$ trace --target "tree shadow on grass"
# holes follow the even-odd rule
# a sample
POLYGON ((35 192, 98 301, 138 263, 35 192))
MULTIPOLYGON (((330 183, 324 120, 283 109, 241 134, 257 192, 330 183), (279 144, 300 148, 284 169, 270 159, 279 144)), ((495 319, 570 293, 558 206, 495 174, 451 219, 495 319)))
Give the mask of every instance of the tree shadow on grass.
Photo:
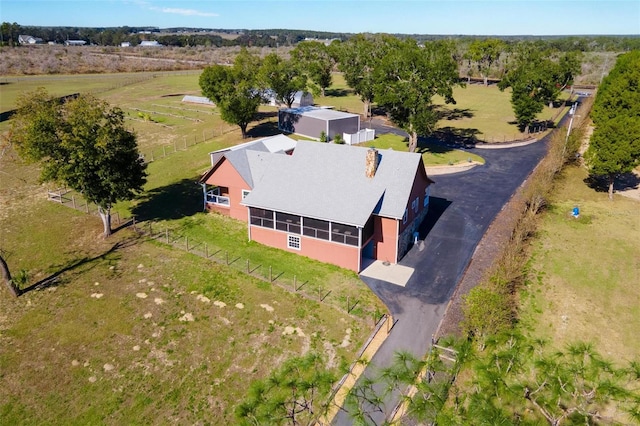
POLYGON ((259 124, 255 126, 249 130, 247 132, 248 137, 253 138, 273 136, 283 132, 278 128, 278 122, 268 121, 270 122, 264 122, 259 124))
POLYGON ((455 108, 451 109, 444 107, 442 107, 437 110, 438 115, 441 120, 450 120, 448 121, 456 120, 460 120, 466 118, 471 118, 475 116, 471 109, 465 108, 464 109, 460 108, 455 108))
POLYGON ((203 194, 201 185, 198 183, 199 177, 194 177, 181 180, 166 186, 155 188, 145 192, 139 199, 138 204, 133 208, 132 212, 136 217, 138 221, 157 220, 169 220, 182 218, 187 216, 191 216, 199 212, 203 211, 203 194))
POLYGON ((137 236, 113 244, 107 251, 95 256, 82 256, 59 265, 53 265, 50 269, 56 271, 50 275, 29 286, 19 290, 19 295, 34 291, 41 291, 53 287, 57 287, 64 284, 70 280, 71 276, 61 277, 65 273, 70 272, 85 273, 98 266, 101 260, 106 260, 114 262, 120 258, 120 254, 116 251, 135 245, 141 237, 137 236))
MULTIPOLYGON (((614 182, 614 191, 623 191, 633 189, 638 189, 640 186, 640 176, 630 172, 617 175, 614 182)), ((586 185, 598 192, 608 192, 609 181, 607 176, 598 176, 590 175, 583 180, 586 185)))
POLYGON ((439 146, 445 151, 437 151, 440 153, 448 152, 452 149, 461 148, 474 148, 478 141, 477 137, 480 133, 479 129, 471 128, 442 127, 435 131, 432 135, 423 138, 419 138, 418 145, 418 149, 421 153, 426 151, 420 151, 421 147, 425 147, 427 151, 436 152, 432 149, 438 149, 433 146, 439 146))
POLYGON ((352 94, 352 90, 348 89, 340 88, 333 88, 331 89, 325 89, 325 97, 344 97, 349 95, 352 94))

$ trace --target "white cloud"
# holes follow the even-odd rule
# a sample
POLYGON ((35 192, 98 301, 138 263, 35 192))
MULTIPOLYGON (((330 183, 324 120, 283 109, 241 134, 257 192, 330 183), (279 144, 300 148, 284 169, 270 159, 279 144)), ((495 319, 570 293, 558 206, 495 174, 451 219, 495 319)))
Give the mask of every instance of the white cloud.
POLYGON ((209 12, 205 12, 192 9, 174 8, 170 8, 166 7, 162 8, 154 7, 149 7, 149 9, 159 11, 165 13, 172 14, 176 14, 186 16, 212 17, 220 16, 218 14, 209 12))
POLYGON ((151 2, 144 0, 131 0, 132 3, 137 5, 148 10, 156 11, 168 14, 173 14, 185 16, 212 17, 218 17, 219 14, 211 12, 206 12, 198 10, 192 9, 181 8, 163 7, 154 6, 151 2))

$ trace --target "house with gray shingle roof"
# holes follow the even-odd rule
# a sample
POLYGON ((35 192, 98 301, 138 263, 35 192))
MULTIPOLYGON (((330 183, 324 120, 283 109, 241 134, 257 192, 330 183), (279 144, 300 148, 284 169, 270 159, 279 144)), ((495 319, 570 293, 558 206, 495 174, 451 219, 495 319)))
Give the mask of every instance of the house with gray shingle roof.
POLYGON ((249 238, 263 244, 293 252, 360 272, 367 258, 396 263, 406 254, 415 239, 414 235, 427 213, 429 204, 429 185, 434 182, 427 178, 421 154, 305 141, 297 141, 293 150, 268 150, 269 140, 236 146, 223 152, 212 153, 212 168, 200 179, 204 189, 206 208, 247 222, 249 238))

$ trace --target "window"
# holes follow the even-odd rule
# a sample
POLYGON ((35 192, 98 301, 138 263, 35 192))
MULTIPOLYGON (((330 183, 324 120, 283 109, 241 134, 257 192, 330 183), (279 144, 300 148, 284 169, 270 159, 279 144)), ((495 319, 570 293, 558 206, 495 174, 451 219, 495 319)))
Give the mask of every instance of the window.
POLYGON ((313 237, 319 239, 330 240, 330 236, 329 232, 330 226, 328 221, 319 220, 305 217, 303 220, 303 235, 313 237))
POLYGON ((300 250, 301 248, 301 240, 299 236, 292 235, 288 235, 287 238, 287 247, 291 249, 300 250))
POLYGON ((427 186, 425 189, 425 193, 423 207, 426 207, 429 203, 430 190, 430 186, 427 186))
POLYGON ((267 228, 274 229, 273 211, 251 207, 250 210, 250 221, 251 225, 254 225, 267 228))
POLYGON ((331 223, 331 241, 354 246, 358 246, 359 242, 359 232, 357 227, 338 223, 331 223))
POLYGON ((419 212, 418 211, 419 205, 419 199, 417 196, 416 199, 412 201, 412 208, 415 213, 419 212))
POLYGON ((405 209, 405 210, 402 220, 404 225, 405 224, 406 224, 408 216, 408 209, 405 209))
POLYGON ((276 212, 276 229, 292 233, 301 234, 301 217, 299 216, 284 213, 276 212))
POLYGON ((242 200, 244 200, 251 192, 250 190, 242 190, 242 200))

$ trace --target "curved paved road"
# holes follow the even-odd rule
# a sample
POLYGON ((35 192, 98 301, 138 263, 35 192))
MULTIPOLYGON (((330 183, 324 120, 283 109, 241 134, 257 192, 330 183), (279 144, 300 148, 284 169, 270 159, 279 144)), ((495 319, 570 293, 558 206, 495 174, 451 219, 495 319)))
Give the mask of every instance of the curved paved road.
MULTIPOLYGON (((400 264, 414 268, 414 273, 405 287, 366 277, 361 277, 389 308, 396 322, 390 334, 373 358, 365 373, 374 378, 376 367, 391 365, 394 353, 400 350, 407 351, 422 358, 431 345, 431 337, 435 332, 443 316, 447 304, 471 259, 475 248, 495 217, 546 153, 547 139, 545 138, 536 143, 520 147, 487 150, 472 148, 467 150, 485 158, 486 164, 465 172, 433 177, 436 182, 432 187, 430 211, 421 230, 421 239, 425 239, 422 251, 416 246, 401 260, 400 264)), ((349 425, 353 422, 345 411, 340 411, 333 421, 334 425, 349 425)), ((374 418, 379 425, 395 406, 396 401, 388 401, 384 415, 376 413, 374 418)))

